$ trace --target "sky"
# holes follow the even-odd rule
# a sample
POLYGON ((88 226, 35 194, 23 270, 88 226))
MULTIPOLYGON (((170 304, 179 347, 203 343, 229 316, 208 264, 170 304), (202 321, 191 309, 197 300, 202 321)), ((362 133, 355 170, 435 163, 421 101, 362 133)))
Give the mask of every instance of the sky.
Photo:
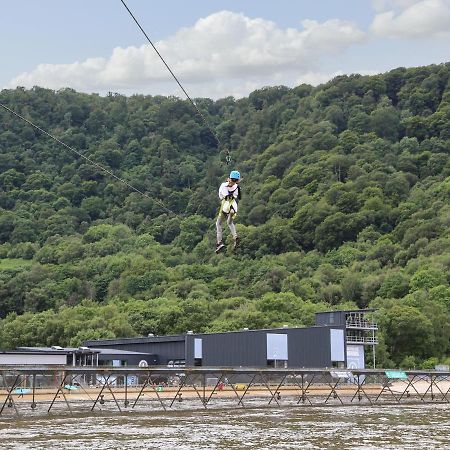
MULTIPOLYGON (((450 61, 450 0, 171 0, 124 0, 191 97, 223 98, 227 96, 242 97, 263 86, 285 85, 291 87, 304 83, 318 85, 338 75, 355 73, 370 74, 382 73, 397 67, 412 67, 450 61)), ((84 92, 165 95, 184 95, 119 0, 0 0, 0 52, 2 64, 0 72, 0 88, 31 87, 36 85, 54 89, 69 87, 84 92)))

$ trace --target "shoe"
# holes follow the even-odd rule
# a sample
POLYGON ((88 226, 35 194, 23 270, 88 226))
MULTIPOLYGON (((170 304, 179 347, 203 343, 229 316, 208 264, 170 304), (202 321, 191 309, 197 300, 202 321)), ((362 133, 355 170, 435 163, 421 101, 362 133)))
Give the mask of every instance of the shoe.
POLYGON ((215 252, 218 253, 226 246, 221 242, 219 244, 218 242, 216 248, 215 252))
POLYGON ((233 248, 232 246, 233 250, 234 250, 239 247, 240 241, 240 239, 237 235, 233 242, 233 248))

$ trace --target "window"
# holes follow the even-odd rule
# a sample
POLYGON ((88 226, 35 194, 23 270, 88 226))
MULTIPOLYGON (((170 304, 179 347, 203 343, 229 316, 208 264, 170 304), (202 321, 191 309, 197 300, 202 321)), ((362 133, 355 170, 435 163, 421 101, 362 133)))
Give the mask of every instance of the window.
POLYGON ((332 367, 335 368, 341 369, 345 368, 345 366, 344 362, 333 361, 332 363, 332 367))
POLYGON ((274 368, 287 368, 288 366, 288 361, 286 360, 280 360, 268 359, 267 362, 267 367, 274 368))

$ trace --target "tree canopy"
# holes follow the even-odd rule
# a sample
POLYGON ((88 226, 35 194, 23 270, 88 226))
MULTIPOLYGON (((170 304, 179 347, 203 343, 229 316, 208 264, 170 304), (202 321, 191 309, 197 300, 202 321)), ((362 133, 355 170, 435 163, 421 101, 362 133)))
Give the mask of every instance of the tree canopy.
POLYGON ((426 365, 449 356, 450 260, 450 63, 409 69, 400 68, 379 76, 342 75, 321 86, 267 87, 253 92, 245 99, 195 100, 232 155, 234 167, 243 173, 243 194, 237 222, 242 244, 238 254, 214 255, 214 218, 218 207, 217 188, 227 175, 223 151, 187 101, 172 97, 110 94, 104 97, 79 93, 69 88, 56 91, 41 88, 2 90, 0 101, 148 195, 138 194, 2 109, 0 113, 0 348, 22 345, 78 345, 87 339, 194 331, 198 332, 292 325, 313 325, 315 312, 333 309, 375 307, 380 327, 379 365, 426 365))

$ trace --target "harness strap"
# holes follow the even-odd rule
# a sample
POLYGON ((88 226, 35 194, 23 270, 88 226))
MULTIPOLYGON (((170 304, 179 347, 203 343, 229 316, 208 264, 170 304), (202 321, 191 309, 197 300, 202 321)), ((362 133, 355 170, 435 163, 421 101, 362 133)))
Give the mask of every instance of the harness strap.
POLYGON ((230 198, 226 197, 222 200, 219 211, 219 215, 223 214, 227 216, 231 215, 235 217, 237 213, 236 209, 234 208, 234 204, 235 200, 237 206, 237 202, 235 198, 228 199, 230 198), (229 203, 229 210, 228 212, 224 211, 224 207, 227 202, 229 203))

